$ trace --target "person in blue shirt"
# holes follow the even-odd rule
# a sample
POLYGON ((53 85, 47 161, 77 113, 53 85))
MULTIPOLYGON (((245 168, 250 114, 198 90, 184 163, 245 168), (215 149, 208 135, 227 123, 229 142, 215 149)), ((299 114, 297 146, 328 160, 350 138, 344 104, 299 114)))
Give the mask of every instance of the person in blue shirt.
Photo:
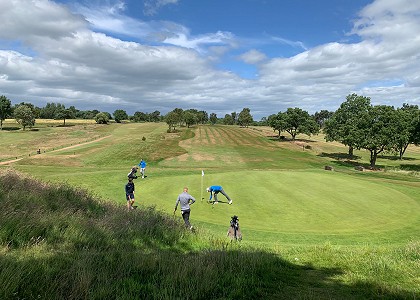
POLYGON ((142 176, 142 178, 145 178, 145 169, 147 164, 146 163, 143 159, 141 159, 140 163, 137 165, 140 166, 140 172, 142 176))
POLYGON ((208 193, 209 192, 210 192, 210 196, 209 201, 211 201, 214 194, 214 203, 218 203, 218 200, 217 195, 219 192, 225 196, 225 197, 230 201, 227 203, 232 204, 232 200, 225 192, 221 186, 213 185, 215 186, 211 186, 206 189, 208 193))

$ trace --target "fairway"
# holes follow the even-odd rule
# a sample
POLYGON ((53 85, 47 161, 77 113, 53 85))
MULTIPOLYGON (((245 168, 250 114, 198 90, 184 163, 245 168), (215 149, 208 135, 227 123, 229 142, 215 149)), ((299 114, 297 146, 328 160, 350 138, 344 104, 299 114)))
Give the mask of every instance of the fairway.
MULTIPOLYGON (((331 159, 317 154, 332 146, 316 137, 294 142, 281 142, 272 139, 266 129, 231 126, 197 126, 190 129, 185 128, 179 133, 166 133, 164 124, 145 123, 141 124, 117 124, 88 127, 90 136, 105 137, 86 143, 86 135, 80 134, 81 128, 76 126, 65 128, 67 135, 81 138, 70 141, 77 144, 69 148, 61 141, 61 149, 46 152, 41 155, 27 157, 11 165, 17 169, 49 181, 65 182, 85 188, 106 199, 125 205, 124 187, 129 169, 143 157, 148 162, 147 179, 136 179, 137 201, 139 205, 152 206, 167 213, 172 213, 176 198, 184 186, 188 186, 191 194, 198 200, 192 207, 191 221, 194 225, 222 239, 225 235, 231 216, 238 214, 244 237, 244 243, 255 243, 273 246, 285 244, 308 245, 329 242, 338 244, 383 243, 399 244, 417 238, 420 225, 420 201, 418 191, 420 185, 417 177, 387 174, 384 178, 380 173, 360 173, 338 163, 334 172, 323 170, 324 165, 333 163, 331 159), (206 203, 209 196, 204 189, 211 185, 221 185, 233 200, 233 204, 229 206, 223 195, 219 195, 220 204, 214 205, 206 203), (302 144, 310 144, 313 150, 302 150, 302 144), (205 171, 205 176, 201 176, 201 170, 205 171)), ((47 139, 54 132, 54 128, 47 128, 36 133, 40 140, 29 140, 40 144, 45 139, 51 146, 51 139, 47 139)), ((7 141, 24 145, 25 141, 17 139, 23 134, 13 135, 7 132, 7 141)), ((412 152, 411 164, 418 163, 418 153, 412 152)))

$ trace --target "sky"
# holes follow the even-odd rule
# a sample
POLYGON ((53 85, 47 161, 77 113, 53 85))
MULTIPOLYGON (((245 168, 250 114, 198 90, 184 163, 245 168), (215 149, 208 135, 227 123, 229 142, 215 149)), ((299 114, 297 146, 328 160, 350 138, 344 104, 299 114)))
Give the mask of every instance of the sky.
POLYGON ((158 0, 0 0, 0 94, 9 98, 13 104, 29 102, 41 107, 53 102, 75 107, 81 110, 98 110, 112 113, 117 109, 122 109, 132 116, 136 111, 147 112, 160 111, 162 116, 175 108, 204 110, 220 117, 249 107, 255 121, 294 106, 312 113, 322 110, 335 111, 350 93, 371 97, 371 104, 399 107, 404 103, 420 105, 420 1, 414 0, 158 0))

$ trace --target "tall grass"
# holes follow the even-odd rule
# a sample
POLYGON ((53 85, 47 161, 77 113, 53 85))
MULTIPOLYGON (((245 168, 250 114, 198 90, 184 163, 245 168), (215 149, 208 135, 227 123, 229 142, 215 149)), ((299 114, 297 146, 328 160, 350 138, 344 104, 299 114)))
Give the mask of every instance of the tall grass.
POLYGON ((88 192, 63 184, 51 184, 35 180, 13 171, 0 171, 0 299, 375 299, 414 299, 419 296, 419 242, 413 242, 402 248, 341 248, 328 245, 305 248, 299 247, 269 250, 246 247, 213 237, 200 228, 195 234, 185 230, 181 222, 150 207, 129 212, 122 206, 104 202, 88 192))

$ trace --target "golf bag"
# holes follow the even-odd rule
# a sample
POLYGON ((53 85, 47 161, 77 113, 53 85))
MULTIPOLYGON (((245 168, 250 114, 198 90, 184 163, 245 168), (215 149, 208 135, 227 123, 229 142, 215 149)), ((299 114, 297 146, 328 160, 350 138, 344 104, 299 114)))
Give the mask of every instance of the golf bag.
POLYGON ((227 233, 227 236, 231 238, 231 240, 242 240, 242 236, 238 220, 238 216, 234 215, 235 216, 231 217, 230 226, 227 233))
POLYGON ((129 172, 127 176, 128 176, 128 178, 136 179, 138 178, 136 174, 137 172, 137 168, 135 167, 133 167, 130 172, 129 172))

